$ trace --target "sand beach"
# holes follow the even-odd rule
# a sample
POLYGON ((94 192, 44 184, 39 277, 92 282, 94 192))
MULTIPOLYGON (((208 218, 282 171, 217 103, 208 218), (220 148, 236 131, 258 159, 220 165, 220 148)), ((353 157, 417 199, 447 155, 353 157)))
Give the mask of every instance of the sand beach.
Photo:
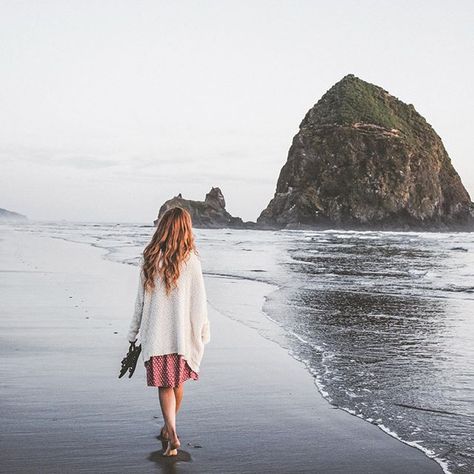
POLYGON ((219 295, 229 294, 225 304, 232 305, 244 300, 257 318, 268 286, 252 281, 252 290, 235 280, 230 293, 228 278, 206 275, 211 326, 211 341, 206 349, 199 381, 186 381, 184 403, 178 417, 178 430, 182 445, 178 457, 171 459, 161 457, 161 444, 157 438, 162 423, 156 390, 146 386, 144 367, 140 364, 132 379, 117 379, 120 361, 127 349, 125 337, 133 306, 138 275, 136 267, 105 260, 103 249, 44 236, 29 234, 4 225, 0 229, 0 324, 1 350, 0 415, 2 420, 0 471, 6 473, 157 473, 439 473, 442 467, 418 450, 394 439, 375 426, 330 405, 318 392, 312 376, 303 365, 275 343, 260 336, 258 332, 228 317, 212 301, 219 295))

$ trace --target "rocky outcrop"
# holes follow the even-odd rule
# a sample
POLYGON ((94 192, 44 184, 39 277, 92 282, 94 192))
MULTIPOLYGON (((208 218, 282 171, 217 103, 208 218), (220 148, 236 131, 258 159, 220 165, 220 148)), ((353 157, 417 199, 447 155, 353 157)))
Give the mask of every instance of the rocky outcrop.
POLYGON ((469 196, 452 164, 440 138, 433 129, 411 104, 407 105, 379 87, 368 83, 352 75, 348 75, 330 89, 305 116, 290 148, 287 161, 280 173, 274 197, 256 221, 261 226, 282 228, 307 226, 321 228, 333 227, 346 228, 419 229, 441 230, 454 229, 473 229, 473 205, 469 196))
POLYGON ((161 207, 159 211, 158 218, 153 222, 156 226, 160 218, 167 210, 173 207, 180 207, 189 211, 191 215, 194 227, 201 228, 243 228, 250 227, 256 224, 249 222, 243 222, 241 218, 232 216, 225 208, 226 205, 224 197, 221 191, 218 187, 213 187, 206 195, 204 201, 198 201, 185 199, 179 194, 165 202, 161 207))
POLYGON ((15 212, 0 208, 0 222, 26 222, 28 218, 24 215, 15 212))

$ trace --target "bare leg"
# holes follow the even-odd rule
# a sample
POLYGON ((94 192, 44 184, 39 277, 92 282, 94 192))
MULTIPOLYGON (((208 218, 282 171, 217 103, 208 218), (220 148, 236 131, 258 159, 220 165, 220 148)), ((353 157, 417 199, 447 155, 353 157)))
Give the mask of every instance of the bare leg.
POLYGON ((180 445, 176 430, 176 400, 174 390, 172 387, 159 387, 159 394, 160 404, 165 424, 169 439, 168 447, 165 452, 164 455, 168 456, 177 454, 177 449, 180 445))
MULTIPOLYGON (((177 414, 181 405, 184 393, 184 383, 182 383, 177 387, 173 387, 176 403, 176 407, 175 412, 177 416, 177 414)), ((166 424, 162 427, 161 432, 161 434, 162 438, 166 439, 170 437, 169 436, 166 428, 166 424)))
POLYGON ((184 392, 184 383, 181 383, 179 386, 174 388, 174 390, 176 401, 176 414, 177 414, 181 405, 182 400, 184 392))

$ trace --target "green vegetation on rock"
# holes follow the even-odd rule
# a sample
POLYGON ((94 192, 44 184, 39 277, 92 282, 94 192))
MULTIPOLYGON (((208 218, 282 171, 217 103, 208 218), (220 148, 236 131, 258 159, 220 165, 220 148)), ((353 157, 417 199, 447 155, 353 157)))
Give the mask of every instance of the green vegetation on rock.
POLYGON ((304 119, 302 125, 309 124, 313 126, 335 124, 348 126, 358 123, 377 125, 389 129, 395 129, 400 131, 408 137, 412 135, 416 129, 429 127, 425 119, 416 111, 412 105, 408 105, 399 100, 380 87, 364 81, 351 74, 346 76, 326 92, 304 119))

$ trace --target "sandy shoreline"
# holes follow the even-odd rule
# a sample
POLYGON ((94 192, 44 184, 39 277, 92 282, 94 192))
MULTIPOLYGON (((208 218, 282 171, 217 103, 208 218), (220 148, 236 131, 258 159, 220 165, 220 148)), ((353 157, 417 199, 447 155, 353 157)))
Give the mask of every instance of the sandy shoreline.
POLYGON ((183 449, 177 461, 160 457, 161 446, 156 439, 161 421, 155 389, 146 387, 144 368, 140 365, 132 380, 116 379, 121 359, 127 348, 124 338, 131 314, 137 283, 137 268, 104 260, 104 251, 93 247, 14 231, 5 226, 0 228, 1 353, 0 414, 2 419, 0 472, 114 472, 297 473, 431 473, 442 472, 439 466, 420 452, 390 437, 374 426, 329 405, 316 390, 313 379, 301 363, 295 360, 276 344, 263 338, 255 331, 223 315, 225 304, 231 305, 245 294, 245 308, 258 314, 266 285, 206 276, 213 338, 205 353, 200 380, 186 382, 184 405, 177 420, 183 449), (253 285, 249 294, 245 285, 253 285))

